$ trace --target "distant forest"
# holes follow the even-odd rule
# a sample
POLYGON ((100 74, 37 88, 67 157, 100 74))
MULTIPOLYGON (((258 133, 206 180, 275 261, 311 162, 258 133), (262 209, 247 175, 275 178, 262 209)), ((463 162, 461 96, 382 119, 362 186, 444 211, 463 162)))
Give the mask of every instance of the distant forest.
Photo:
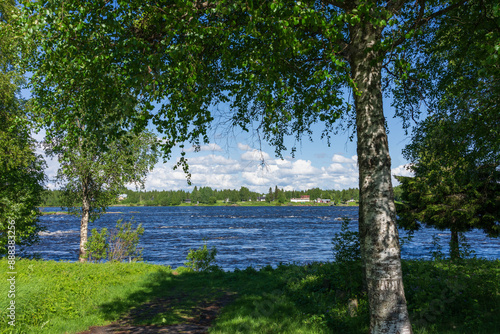
MULTIPOLYGON (((279 203, 283 204, 289 202, 293 198, 299 198, 304 195, 309 195, 311 200, 322 199, 327 199, 336 204, 345 203, 350 200, 359 201, 359 191, 356 187, 344 190, 323 190, 316 188, 303 191, 286 191, 275 186, 274 188, 270 187, 268 193, 264 194, 250 191, 247 187, 242 187, 238 190, 219 190, 208 187, 194 187, 192 192, 180 190, 175 191, 171 190, 136 191, 125 189, 120 193, 126 195, 126 198, 119 200, 117 196, 116 204, 125 205, 165 206, 175 206, 186 202, 186 200, 191 200, 191 204, 215 204, 219 202, 234 203, 251 201, 255 202, 259 200, 271 203, 279 203)), ((62 190, 48 190, 44 193, 42 206, 62 206, 62 190)))

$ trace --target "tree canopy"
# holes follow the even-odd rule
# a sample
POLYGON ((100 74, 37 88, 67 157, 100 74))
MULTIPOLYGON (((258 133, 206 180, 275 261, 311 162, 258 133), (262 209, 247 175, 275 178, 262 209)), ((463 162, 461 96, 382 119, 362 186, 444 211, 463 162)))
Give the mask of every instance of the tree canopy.
MULTIPOLYGON (((500 232, 500 173, 497 163, 486 162, 486 157, 478 157, 475 148, 478 143, 474 140, 480 135, 470 133, 473 128, 467 127, 468 123, 450 119, 431 117, 424 121, 415 133, 412 144, 408 146, 405 152, 412 162, 411 168, 416 177, 397 177, 402 184, 401 203, 398 207, 399 224, 404 227, 413 230, 419 228, 422 223, 441 229, 447 229, 451 230, 450 255, 454 260, 459 257, 459 242, 458 233, 468 231, 475 227, 481 229, 491 236, 498 236, 500 232)), ((493 122, 490 126, 499 126, 493 122)))
MULTIPOLYGON (((458 233, 479 227, 494 237, 499 234, 499 208, 500 200, 498 193, 500 157, 499 114, 500 73, 498 63, 500 47, 500 8, 497 4, 481 1, 473 1, 450 12, 447 20, 440 20, 438 25, 427 27, 427 32, 418 41, 425 46, 420 52, 426 56, 416 67, 429 74, 425 84, 419 87, 420 93, 427 96, 431 115, 417 126, 412 137, 412 142, 404 151, 405 156, 412 164, 411 168, 415 173, 415 178, 402 178, 404 205, 397 209, 403 226, 417 229, 420 221, 441 229, 449 228, 452 232, 452 257, 458 257, 458 233)), ((402 98, 401 103, 408 101, 402 98)))
POLYGON ((36 206, 40 203, 45 177, 43 170, 45 163, 41 157, 35 153, 35 142, 31 137, 31 123, 28 115, 26 103, 19 95, 19 88, 23 81, 22 72, 19 67, 19 52, 23 46, 12 23, 12 17, 17 11, 14 1, 1 1, 0 6, 0 255, 7 254, 8 232, 8 225, 12 220, 15 224, 15 243, 19 246, 29 245, 35 242, 41 229, 38 223, 39 212, 36 206))
POLYGON ((65 137, 65 132, 60 133, 61 137, 52 143, 48 143, 46 152, 50 155, 58 155, 60 166, 57 176, 58 182, 62 185, 63 195, 63 207, 68 208, 69 213, 81 216, 80 241, 80 261, 86 261, 86 248, 88 228, 88 224, 98 218, 111 204, 115 203, 122 188, 131 183, 143 186, 144 179, 157 161, 157 156, 155 151, 156 137, 150 133, 144 132, 137 134, 131 132, 123 134, 118 138, 114 138, 110 133, 105 133, 110 128, 102 123, 101 130, 107 141, 93 141, 94 129, 87 131, 82 125, 81 129, 81 136, 76 144, 65 137))

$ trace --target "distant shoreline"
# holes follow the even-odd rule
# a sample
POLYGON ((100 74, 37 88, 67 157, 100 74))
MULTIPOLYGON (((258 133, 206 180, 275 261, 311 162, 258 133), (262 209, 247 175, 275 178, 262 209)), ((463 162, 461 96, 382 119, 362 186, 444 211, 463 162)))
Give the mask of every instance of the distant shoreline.
MULTIPOLYGON (((66 211, 40 211, 41 215, 67 215, 70 214, 66 211)), ((107 214, 111 214, 124 213, 122 212, 116 212, 108 211, 103 213, 107 214)), ((53 207, 42 207, 45 208, 55 208, 53 207)))
MULTIPOLYGON (((330 207, 355 207, 359 206, 359 203, 353 204, 347 205, 349 204, 332 205, 324 203, 317 203, 305 204, 299 203, 295 204, 288 203, 284 204, 262 203, 252 203, 242 202, 244 203, 226 204, 188 204, 184 203, 180 205, 174 206, 162 206, 165 207, 330 207)), ((65 215, 70 214, 66 211, 44 211, 40 210, 41 215, 65 215)), ((161 206, 135 205, 126 205, 116 204, 110 206, 110 208, 129 207, 163 207, 161 206)), ((111 214, 124 213, 118 211, 106 211, 105 214, 111 214)), ((41 208, 58 208, 57 206, 38 207, 41 208)))

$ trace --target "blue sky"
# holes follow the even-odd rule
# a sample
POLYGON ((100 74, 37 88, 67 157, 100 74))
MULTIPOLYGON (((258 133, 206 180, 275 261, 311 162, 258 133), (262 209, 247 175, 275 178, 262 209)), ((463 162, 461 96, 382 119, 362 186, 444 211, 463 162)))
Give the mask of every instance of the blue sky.
MULTIPOLYGON (((273 147, 258 141, 254 133, 245 133, 235 128, 228 136, 226 129, 212 131, 210 144, 201 146, 200 152, 195 152, 193 148, 185 148, 192 176, 192 186, 187 185, 185 174, 180 170, 172 170, 175 163, 180 156, 180 149, 174 149, 171 160, 166 163, 159 162, 145 180, 145 190, 177 190, 181 189, 190 191, 196 186, 200 187, 209 186, 215 189, 239 189, 242 185, 256 192, 267 193, 269 187, 277 187, 289 190, 304 190, 316 187, 323 189, 345 189, 358 187, 358 173, 356 147, 356 140, 348 140, 352 130, 331 137, 331 147, 320 136, 322 128, 320 124, 313 127, 314 136, 312 142, 307 138, 297 145, 297 151, 292 159, 290 151, 284 152, 283 159, 277 158, 273 147)), ((402 155, 402 150, 410 141, 410 136, 405 134, 401 119, 393 118, 394 112, 390 105, 390 100, 384 102, 384 111, 388 121, 389 139, 393 175, 410 175, 404 166, 407 162, 402 155)), ((56 160, 46 159, 48 166, 46 173, 50 179, 54 179, 59 165, 56 160)), ((57 186, 50 180, 47 185, 51 190, 57 186)), ((34 137, 40 141, 43 137, 43 132, 34 137)), ((287 144, 291 146, 294 139, 290 139, 287 144)))
MULTIPOLYGON (((194 147, 186 150, 192 176, 192 186, 188 186, 183 172, 171 170, 179 154, 180 150, 174 150, 173 159, 167 163, 159 163, 146 180, 146 190, 175 189, 191 190, 195 187, 209 186, 216 189, 239 189, 242 185, 256 192, 267 193, 269 187, 277 187, 289 190, 302 190, 318 187, 322 189, 345 189, 358 187, 358 173, 356 147, 356 140, 350 141, 349 136, 352 130, 332 137, 330 147, 320 137, 322 128, 319 124, 312 129, 315 134, 312 142, 307 138, 297 145, 297 150, 293 159, 289 151, 284 153, 282 159, 276 157, 274 148, 258 140, 254 133, 245 133, 235 129, 229 136, 222 129, 221 133, 213 131, 210 145, 203 145, 200 152, 194 152, 194 147)), ((402 155, 402 150, 410 141, 410 136, 405 134, 401 120, 393 118, 394 112, 387 99, 384 106, 389 128, 389 142, 393 175, 410 175, 404 166, 407 162, 402 155)), ((287 142, 290 147, 293 143, 293 138, 287 142)))

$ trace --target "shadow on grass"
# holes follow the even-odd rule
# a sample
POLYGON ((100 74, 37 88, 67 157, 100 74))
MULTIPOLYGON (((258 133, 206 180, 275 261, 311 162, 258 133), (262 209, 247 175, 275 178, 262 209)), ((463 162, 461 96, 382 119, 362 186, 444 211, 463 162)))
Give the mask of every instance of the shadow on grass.
MULTIPOLYGON (((332 302, 339 302, 338 289, 332 288, 332 264, 315 264, 310 266, 287 265, 276 268, 267 267, 258 271, 252 268, 233 272, 205 272, 201 273, 185 272, 177 275, 169 270, 162 270, 150 275, 141 290, 100 306, 100 311, 109 322, 118 319, 124 323, 140 325, 171 326, 187 323, 194 323, 209 326, 211 321, 218 316, 213 332, 220 333, 280 332, 287 333, 328 333, 332 327, 338 328, 344 319, 344 328, 352 328, 353 318, 348 317, 341 319, 334 313, 343 307, 332 307, 332 302), (225 306, 224 312, 219 315, 219 310, 225 306), (332 326, 332 320, 336 320, 336 325, 332 326), (213 311, 207 315, 209 308, 213 311)), ((360 320, 355 321, 358 330, 360 320)))
POLYGON ((105 316, 105 320, 113 320, 119 318, 125 318, 134 324, 177 324, 190 319, 209 303, 217 301, 233 294, 225 288, 221 280, 216 278, 220 274, 210 273, 184 273, 180 275, 166 269, 150 274, 142 289, 123 298, 118 298, 110 302, 101 305, 100 310, 105 316))
MULTIPOLYGON (((242 271, 201 273, 183 272, 178 275, 167 269, 151 274, 141 290, 100 306, 100 310, 108 320, 120 319, 126 323, 148 326, 174 326, 187 323, 207 327, 212 326, 211 333, 367 333, 369 324, 368 307, 365 295, 361 288, 361 278, 358 269, 350 271, 331 263, 322 264, 318 263, 305 266, 283 265, 275 269, 267 266, 259 271, 251 268, 242 271), (348 304, 354 299, 358 302, 358 307, 353 314, 348 304)), ((500 307, 500 261, 469 260, 459 264, 451 264, 447 262, 404 261, 404 279, 409 308, 415 333, 499 333, 500 319, 497 314, 500 307)))
POLYGON ((415 333, 500 333, 500 319, 498 315, 500 311, 500 260, 493 261, 477 259, 470 259, 457 262, 452 262, 448 260, 438 261, 403 261, 403 268, 405 289, 410 315, 415 333))

